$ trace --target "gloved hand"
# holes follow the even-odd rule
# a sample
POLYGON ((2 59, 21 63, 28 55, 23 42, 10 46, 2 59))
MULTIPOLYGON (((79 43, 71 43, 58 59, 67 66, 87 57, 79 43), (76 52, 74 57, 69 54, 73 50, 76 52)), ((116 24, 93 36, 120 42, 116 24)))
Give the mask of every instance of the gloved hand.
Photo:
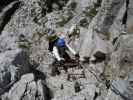
POLYGON ((59 62, 60 65, 63 65, 65 61, 63 57, 59 62))
POLYGON ((79 53, 76 53, 75 56, 76 58, 80 58, 79 53))

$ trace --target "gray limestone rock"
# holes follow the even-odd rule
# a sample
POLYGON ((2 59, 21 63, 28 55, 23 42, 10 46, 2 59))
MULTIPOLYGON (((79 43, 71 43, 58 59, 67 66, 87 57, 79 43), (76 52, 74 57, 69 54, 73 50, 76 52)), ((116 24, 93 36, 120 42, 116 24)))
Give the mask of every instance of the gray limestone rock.
POLYGON ((10 83, 12 86, 12 82, 13 82, 20 78, 22 74, 24 74, 28 72, 29 72, 29 70, 30 66, 28 57, 27 53, 21 50, 17 49, 17 50, 6 51, 6 52, 0 54, 1 55, 0 57, 1 61, 0 59, 1 66, 0 71, 1 72, 0 75, 0 85, 1 91, 5 88, 3 87, 7 88, 10 87, 10 83))
MULTIPOLYGON (((133 98, 132 76, 131 70, 132 72, 133 58, 133 42, 132 40, 133 36, 131 35, 132 31, 132 5, 133 7, 132 0, 18 0, 1 0, 0 3, 0 99, 3 100, 123 100, 122 96, 118 94, 118 91, 126 97, 130 98, 129 100, 133 98), (56 32, 65 32, 65 35, 68 35, 69 29, 73 24, 77 24, 80 29, 80 34, 76 35, 72 35, 71 38, 66 36, 66 42, 69 42, 70 46, 74 48, 78 54, 79 51, 80 58, 87 58, 86 64, 79 60, 78 66, 70 68, 68 65, 68 71, 64 71, 59 65, 60 74, 55 76, 51 76, 51 65, 54 60, 52 54, 49 53, 48 48, 48 42, 46 39, 46 33, 47 28, 51 28, 56 30, 56 32), (111 84, 118 90, 116 94, 110 86, 111 84), (79 90, 75 92, 75 83, 78 83, 77 89, 79 90), (122 80, 116 80, 120 78, 122 80)), ((70 54, 71 59, 75 59, 73 55, 70 54)))

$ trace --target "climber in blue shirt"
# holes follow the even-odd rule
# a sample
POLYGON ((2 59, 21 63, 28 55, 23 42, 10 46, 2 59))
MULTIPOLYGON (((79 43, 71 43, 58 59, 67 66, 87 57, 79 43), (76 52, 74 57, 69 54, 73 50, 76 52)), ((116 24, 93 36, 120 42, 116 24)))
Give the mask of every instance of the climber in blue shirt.
POLYGON ((67 50, 69 50, 73 55, 78 56, 78 55, 75 50, 70 47, 65 41, 65 34, 63 32, 57 33, 56 34, 54 30, 49 30, 47 38, 48 38, 49 42, 49 48, 48 48, 51 53, 53 54, 57 61, 62 62, 63 60, 63 62, 67 60, 70 60, 70 58, 66 51, 67 50))

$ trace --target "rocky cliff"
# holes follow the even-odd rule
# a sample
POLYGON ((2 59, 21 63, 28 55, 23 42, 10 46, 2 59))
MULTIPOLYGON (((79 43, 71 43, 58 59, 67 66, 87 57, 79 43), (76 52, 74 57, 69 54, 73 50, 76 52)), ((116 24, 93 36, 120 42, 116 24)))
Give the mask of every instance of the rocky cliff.
MULTIPOLYGON (((0 3, 0 100, 133 100, 133 34, 132 36, 133 30, 133 0, 1 0, 0 3), (79 36, 73 35, 70 44, 79 54, 81 59, 86 59, 86 63, 79 63, 79 66, 69 67, 66 72, 60 68, 60 74, 55 76, 51 75, 53 57, 49 54, 48 47, 48 42, 46 38, 46 29, 51 28, 56 30, 56 32, 63 32, 67 33, 73 24, 77 24, 80 28, 80 32, 79 36), (91 61, 92 58, 95 58, 95 61, 91 61)), ((66 39, 69 40, 69 37, 66 39)))

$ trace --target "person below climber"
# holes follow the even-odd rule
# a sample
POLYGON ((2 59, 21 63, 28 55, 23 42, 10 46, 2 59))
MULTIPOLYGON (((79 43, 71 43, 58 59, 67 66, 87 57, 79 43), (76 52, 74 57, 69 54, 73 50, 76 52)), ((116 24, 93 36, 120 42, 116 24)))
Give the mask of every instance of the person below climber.
POLYGON ((79 57, 79 56, 74 49, 71 48, 65 41, 65 36, 63 32, 57 33, 56 34, 54 30, 49 30, 48 34, 49 46, 48 50, 54 55, 56 61, 61 62, 59 63, 64 63, 66 61, 71 59, 69 55, 67 54, 66 50, 70 51, 74 56, 75 54, 75 57, 79 57))

